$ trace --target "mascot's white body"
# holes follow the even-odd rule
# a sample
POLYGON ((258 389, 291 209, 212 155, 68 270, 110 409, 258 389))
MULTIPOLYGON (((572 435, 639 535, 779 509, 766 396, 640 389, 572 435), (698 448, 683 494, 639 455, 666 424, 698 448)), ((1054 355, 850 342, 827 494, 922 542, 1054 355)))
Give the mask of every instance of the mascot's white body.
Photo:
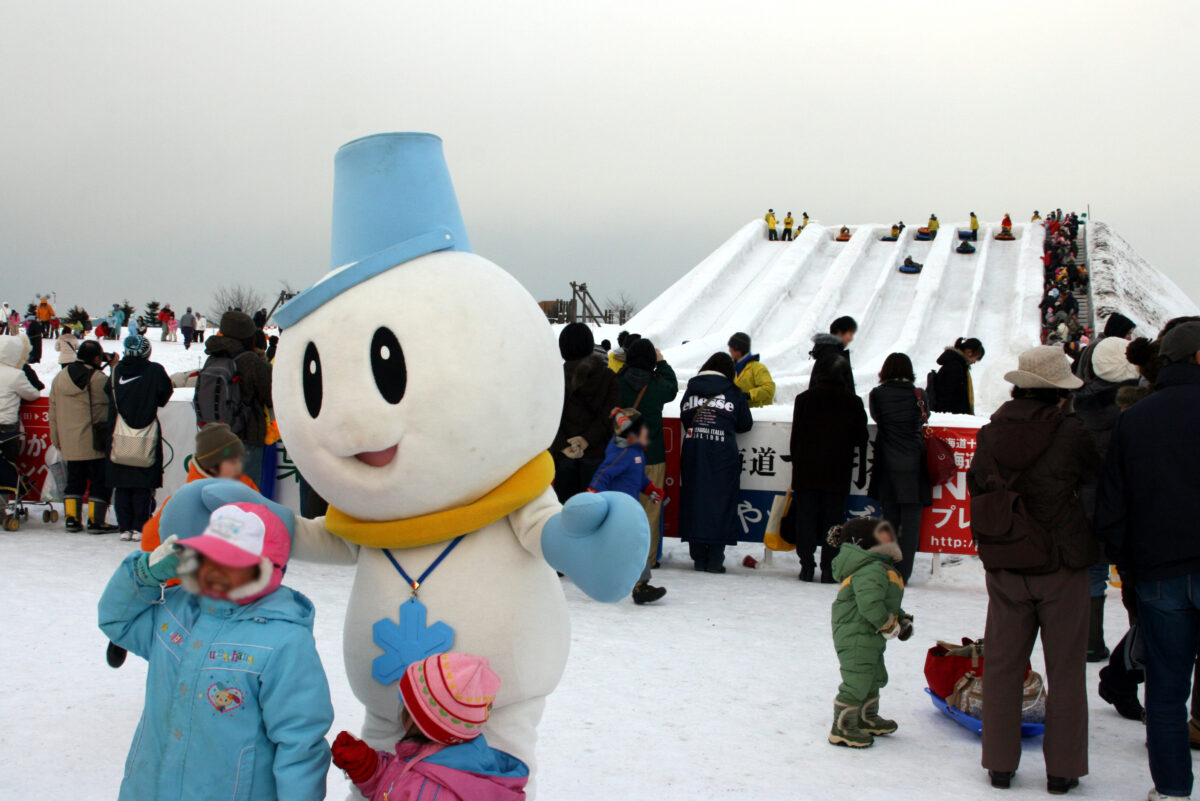
MULTIPOLYGON (((429 254, 374 277, 342 293, 284 331, 274 365, 274 406, 289 453, 307 480, 334 506, 358 519, 382 521, 411 518, 466 504, 486 494, 545 449, 557 430, 562 398, 562 370, 550 327, 529 294, 502 269, 474 254, 448 251, 429 254), (390 404, 375 386, 371 347, 378 329, 387 327, 402 346, 408 381, 401 402, 390 404), (319 355, 321 398, 318 416, 308 413, 303 380, 310 343, 319 355), (394 458, 379 467, 363 461, 358 454, 381 452, 395 445, 394 458)), ((549 487, 533 501, 467 536, 418 588, 432 624, 441 620, 454 629, 453 650, 486 656, 504 681, 486 732, 490 744, 533 765, 536 730, 546 699, 561 677, 569 650, 569 625, 561 582, 541 554, 543 524, 562 509, 549 487)), ((323 520, 297 520, 293 556, 302 560, 357 564, 344 630, 344 656, 351 688, 367 709, 363 737, 374 746, 388 751, 403 734, 396 686, 372 678, 372 661, 382 653, 371 632, 376 621, 394 618, 413 592, 382 550, 351 543, 326 531, 323 520)), ((390 550, 409 575, 415 579, 447 548, 447 542, 390 550)))
POLYGON ((240 501, 267 503, 289 525, 295 558, 357 566, 344 629, 344 657, 351 687, 367 709, 363 737, 387 752, 404 735, 397 681, 407 664, 450 649, 487 657, 503 682, 485 732, 491 745, 518 757, 533 770, 537 728, 546 700, 562 676, 569 647, 569 624, 557 567, 594 599, 615 603, 631 590, 643 569, 649 540, 646 518, 636 501, 618 493, 582 494, 560 507, 551 488, 554 460, 545 452, 557 431, 563 395, 563 372, 551 329, 529 293, 499 267, 472 253, 438 138, 425 134, 380 134, 343 145, 335 159, 332 272, 283 306, 274 317, 283 330, 273 369, 273 404, 288 453, 312 487, 331 504, 326 518, 306 520, 235 481, 194 481, 177 491, 163 511, 162 528, 184 538, 202 533, 214 508, 240 501))

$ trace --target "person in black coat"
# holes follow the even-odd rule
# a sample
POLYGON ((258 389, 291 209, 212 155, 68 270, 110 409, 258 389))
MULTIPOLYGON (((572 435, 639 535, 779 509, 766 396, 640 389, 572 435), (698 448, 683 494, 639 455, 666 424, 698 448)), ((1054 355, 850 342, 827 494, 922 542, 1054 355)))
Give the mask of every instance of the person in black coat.
POLYGON ((42 355, 42 343, 43 337, 46 333, 44 324, 39 320, 35 318, 30 318, 26 330, 26 334, 30 344, 30 349, 26 364, 36 364, 40 363, 42 355))
POLYGON ((914 558, 919 546, 923 508, 932 504, 932 494, 926 466, 923 429, 925 418, 925 394, 915 387, 912 363, 907 354, 893 353, 886 359, 879 375, 880 384, 869 393, 870 414, 877 427, 874 449, 874 462, 868 495, 881 503, 883 516, 896 529, 903 559, 897 568, 905 581, 911 576, 914 558))
POLYGON ((933 385, 933 411, 960 414, 974 414, 974 398, 973 385, 970 372, 971 366, 981 360, 984 355, 984 348, 980 340, 973 338, 958 338, 952 347, 947 347, 937 360, 939 368, 935 374, 933 385))
POLYGON ((1192 761, 1188 747, 1188 698, 1196 648, 1197 588, 1200 584, 1200 539, 1194 532, 1200 514, 1200 323, 1185 323, 1170 328, 1160 340, 1159 355, 1162 364, 1153 393, 1123 413, 1112 431, 1107 458, 1097 494, 1095 532, 1123 576, 1123 590, 1136 595, 1146 655, 1146 720, 1150 770, 1159 794, 1188 797, 1192 786, 1192 761))
POLYGON ((791 435, 792 473, 792 498, 791 517, 794 522, 794 538, 801 564, 800 580, 812 582, 815 575, 815 547, 821 545, 821 583, 834 583, 831 564, 839 549, 827 543, 826 534, 831 527, 844 522, 854 462, 857 454, 860 474, 865 477, 867 444, 869 439, 866 412, 862 401, 851 389, 850 363, 842 356, 832 353, 818 361, 814 369, 813 387, 797 397, 794 403, 791 435))
MULTIPOLYGON (((828 333, 819 333, 812 337, 813 347, 809 355, 815 361, 819 361, 824 357, 831 355, 839 355, 843 357, 849 362, 851 358, 848 348, 856 336, 857 330, 857 323, 852 317, 843 316, 836 319, 830 324, 828 333)), ((850 374, 850 388, 854 390, 853 372, 851 367, 850 374)), ((814 387, 814 381, 811 376, 809 388, 814 387)))
POLYGON ((734 362, 728 353, 715 353, 705 363, 698 374, 688 382, 681 404, 683 439, 681 455, 681 487, 679 519, 682 540, 689 543, 690 554, 697 572, 724 573, 724 546, 737 543, 737 507, 740 488, 741 459, 735 436, 750 430, 753 422, 746 396, 734 383, 734 362))
MULTIPOLYGON (((166 405, 174 391, 171 379, 161 364, 149 361, 150 343, 144 336, 134 334, 125 338, 123 357, 114 367, 104 389, 110 400, 109 431, 114 432, 118 415, 129 426, 135 429, 145 428, 156 421, 158 409, 166 405)), ((106 472, 107 484, 115 490, 114 504, 122 539, 134 539, 151 516, 154 491, 162 486, 163 468, 162 436, 160 428, 156 434, 154 463, 146 468, 114 463, 110 441, 106 472)))
POLYGON ((612 432, 611 411, 619 405, 619 388, 617 376, 606 365, 607 356, 599 357, 594 350, 594 338, 591 330, 585 323, 573 323, 564 327, 559 337, 559 348, 564 361, 564 401, 559 428, 550 450, 555 462, 554 489, 561 503, 588 488, 596 470, 603 460, 606 447, 612 432))

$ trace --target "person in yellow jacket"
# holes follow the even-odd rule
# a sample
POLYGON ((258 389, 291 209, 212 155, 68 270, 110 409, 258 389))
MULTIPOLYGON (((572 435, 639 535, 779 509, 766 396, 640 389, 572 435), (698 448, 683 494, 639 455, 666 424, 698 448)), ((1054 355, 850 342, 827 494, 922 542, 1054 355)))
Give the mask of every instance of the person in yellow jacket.
POLYGON ((729 352, 735 362, 736 386, 746 394, 750 407, 760 407, 772 405, 776 388, 768 369, 760 362, 757 354, 750 353, 751 341, 749 335, 743 332, 736 332, 728 342, 729 352))
POLYGON ((1034 210, 1033 214, 1030 221, 1035 223, 1041 221, 1042 218, 1038 210, 1034 210))
POLYGON ((764 218, 768 228, 768 239, 772 241, 778 241, 777 221, 773 209, 769 209, 764 218))
POLYGON ((793 238, 794 219, 790 211, 788 211, 784 220, 784 224, 783 241, 791 241, 793 238))
POLYGON ((977 241, 980 224, 975 212, 971 211, 970 214, 970 221, 971 241, 977 241))
POLYGON ((940 224, 935 214, 931 214, 927 227, 930 233, 931 238, 935 239, 937 235, 940 224))
POLYGON ((801 221, 800 230, 803 231, 807 225, 809 221, 809 216, 807 212, 803 212, 801 221))

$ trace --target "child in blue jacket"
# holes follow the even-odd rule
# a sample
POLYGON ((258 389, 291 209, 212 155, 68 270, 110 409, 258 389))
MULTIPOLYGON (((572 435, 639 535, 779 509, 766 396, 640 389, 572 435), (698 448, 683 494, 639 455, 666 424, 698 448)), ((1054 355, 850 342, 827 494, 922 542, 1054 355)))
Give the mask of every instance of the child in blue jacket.
MULTIPOLYGON (((645 473, 646 461, 645 450, 649 443, 649 430, 639 412, 634 408, 612 410, 613 436, 607 446, 604 460, 597 470, 589 487, 590 492, 622 492, 637 500, 643 493, 655 503, 661 503, 664 497, 663 491, 651 482, 645 473)), ((647 565, 631 595, 635 603, 640 605, 660 600, 666 593, 665 588, 649 586, 650 569, 647 565)))
POLYGON ((207 801, 215 798, 303 801, 324 800, 331 752, 324 738, 334 720, 329 690, 312 634, 314 609, 307 597, 280 585, 290 552, 290 538, 284 523, 265 506, 238 502, 215 510, 203 535, 182 541, 172 535, 151 553, 136 552, 122 561, 99 602, 99 626, 112 642, 149 661, 144 710, 127 759, 119 801, 207 801), (165 586, 175 576, 181 580, 181 586, 165 586))

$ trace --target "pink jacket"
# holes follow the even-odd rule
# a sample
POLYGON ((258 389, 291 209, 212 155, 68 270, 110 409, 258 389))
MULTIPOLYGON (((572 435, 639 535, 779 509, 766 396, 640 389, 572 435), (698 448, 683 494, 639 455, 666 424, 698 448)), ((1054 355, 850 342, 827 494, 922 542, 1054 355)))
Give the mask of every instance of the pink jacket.
POLYGON ((476 739, 457 746, 434 744, 420 745, 404 741, 397 744, 395 755, 379 751, 379 762, 372 777, 356 786, 371 801, 442 801, 524 801, 529 769, 520 760, 488 746, 484 736, 476 739))

